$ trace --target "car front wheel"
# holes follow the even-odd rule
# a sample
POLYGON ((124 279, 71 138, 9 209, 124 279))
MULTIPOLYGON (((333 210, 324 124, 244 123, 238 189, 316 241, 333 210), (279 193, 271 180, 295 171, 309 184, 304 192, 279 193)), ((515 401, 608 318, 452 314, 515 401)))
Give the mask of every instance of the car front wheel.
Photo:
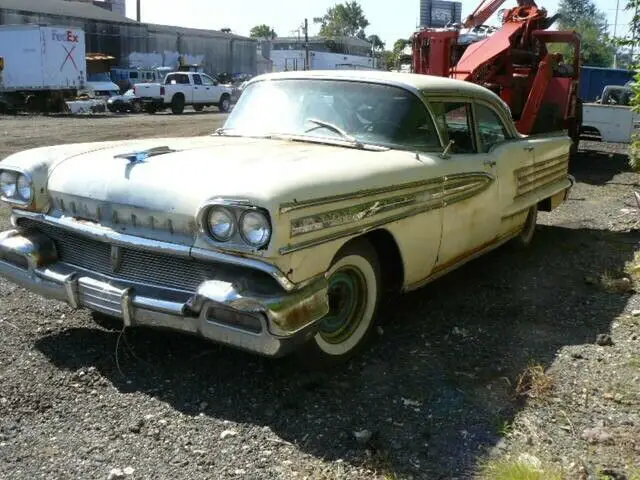
POLYGON ((328 272, 329 290, 328 294, 330 311, 318 324, 318 331, 298 353, 299 359, 309 368, 324 368, 344 363, 356 354, 366 343, 373 329, 374 322, 379 305, 381 286, 379 261, 376 252, 367 240, 358 240, 344 247, 336 256, 328 272))

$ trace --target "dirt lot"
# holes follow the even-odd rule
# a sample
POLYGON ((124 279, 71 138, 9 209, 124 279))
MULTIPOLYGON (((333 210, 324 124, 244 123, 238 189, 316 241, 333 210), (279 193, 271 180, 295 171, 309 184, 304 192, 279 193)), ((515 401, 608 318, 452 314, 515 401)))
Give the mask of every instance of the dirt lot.
MULTIPOLYGON (((59 302, 46 301, 0 279, 0 478, 43 479, 112 478, 399 479, 473 478, 489 462, 489 478, 572 478, 640 478, 640 297, 631 290, 635 281, 619 280, 639 262, 633 258, 640 245, 639 214, 632 193, 640 177, 627 171, 625 149, 586 143, 573 171, 578 181, 568 202, 552 214, 541 214, 534 244, 525 252, 505 247, 416 292, 400 298, 384 312, 380 335, 367 353, 342 371, 310 375, 286 360, 271 361, 219 347, 189 337, 143 330, 127 332, 118 344, 119 330, 97 325, 86 311, 74 311, 59 302), (353 433, 365 429, 373 435, 366 443, 357 441, 353 433), (537 476, 516 476, 515 471, 540 472, 537 476)), ((56 143, 141 136, 188 135, 212 132, 223 120, 221 113, 76 119, 60 118, 0 117, 0 157, 22 149, 56 143)), ((0 210, 0 226, 6 229, 8 209, 0 210)))

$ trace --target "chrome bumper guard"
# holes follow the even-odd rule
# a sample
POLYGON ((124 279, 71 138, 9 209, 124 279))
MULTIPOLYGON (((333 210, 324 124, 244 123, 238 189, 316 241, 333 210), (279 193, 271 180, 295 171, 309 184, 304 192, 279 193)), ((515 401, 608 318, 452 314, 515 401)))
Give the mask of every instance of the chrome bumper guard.
POLYGON ((122 319, 125 326, 146 326, 169 329, 196 335, 212 341, 260 354, 275 357, 288 353, 315 333, 315 323, 329 312, 326 278, 322 277, 309 282, 296 290, 268 295, 251 293, 251 286, 239 287, 247 283, 240 278, 234 283, 217 280, 203 281, 194 294, 128 283, 84 270, 58 261, 54 242, 42 233, 9 230, 0 234, 0 275, 21 286, 45 297, 67 302, 74 308, 86 308, 122 319))

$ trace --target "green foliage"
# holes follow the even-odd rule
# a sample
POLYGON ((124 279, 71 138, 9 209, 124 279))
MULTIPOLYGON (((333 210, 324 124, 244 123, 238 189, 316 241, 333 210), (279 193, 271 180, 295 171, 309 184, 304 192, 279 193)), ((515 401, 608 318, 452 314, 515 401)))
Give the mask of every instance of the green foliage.
POLYGON ((273 39, 277 37, 277 35, 273 28, 265 24, 261 24, 263 25, 258 25, 251 28, 250 33, 250 38, 260 38, 273 39))
POLYGON ((393 52, 397 55, 400 55, 403 50, 409 45, 411 44, 411 40, 409 39, 399 39, 394 42, 393 48, 393 52))
POLYGON ((396 58, 393 51, 386 50, 382 52, 380 57, 384 65, 383 68, 387 70, 391 70, 394 69, 395 65, 395 60, 396 58))
MULTIPOLYGON (((559 25, 560 30, 576 30, 581 36, 581 63, 586 66, 609 67, 613 64, 616 47, 608 35, 606 14, 598 9, 592 0, 562 0, 559 5, 559 12, 560 16, 559 25)), ((567 60, 574 56, 570 46, 563 44, 558 44, 552 50, 563 54, 567 60)))
POLYGON ((575 27, 582 20, 590 20, 602 30, 606 32, 607 24, 606 14, 598 9, 592 0, 562 0, 559 5, 558 13, 560 14, 560 18, 559 23, 560 29, 569 29, 575 27))
POLYGON ((351 1, 347 1, 341 4, 337 4, 329 8, 324 16, 314 18, 314 23, 321 23, 320 35, 331 38, 342 36, 351 37, 366 38, 365 29, 369 26, 369 22, 364 14, 362 7, 356 0, 351 1))
POLYGON ((484 480, 561 480, 562 476, 559 471, 551 470, 544 470, 528 463, 523 463, 511 460, 497 460, 489 462, 483 466, 481 473, 480 478, 484 480))
POLYGON ((385 46, 385 42, 382 41, 378 35, 374 34, 369 36, 368 35, 367 39, 372 45, 374 50, 379 51, 380 51, 384 50, 385 46))
MULTIPOLYGON (((637 49, 640 45, 639 32, 640 34, 640 0, 628 0, 625 9, 635 12, 630 24, 629 32, 630 36, 624 38, 616 39, 618 44, 637 49)), ((629 151, 629 165, 635 172, 640 172, 640 136, 634 133, 629 151)), ((640 112, 640 72, 636 72, 634 78, 635 82, 632 86, 633 95, 630 103, 634 112, 640 112)), ((637 70, 638 66, 631 57, 629 67, 637 70)))
MULTIPOLYGON (((632 143, 629 149, 629 164, 634 171, 640 172, 640 139, 638 134, 634 134, 632 143)), ((631 86, 633 93, 631 101, 632 110, 635 112, 640 112, 640 71, 634 76, 635 83, 631 86)))

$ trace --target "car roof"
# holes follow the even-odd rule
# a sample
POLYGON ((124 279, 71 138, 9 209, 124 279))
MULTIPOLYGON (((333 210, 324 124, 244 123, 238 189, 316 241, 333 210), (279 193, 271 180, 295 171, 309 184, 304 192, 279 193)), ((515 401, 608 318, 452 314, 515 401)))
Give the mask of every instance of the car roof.
POLYGON ((393 72, 374 70, 312 70, 310 71, 300 71, 269 73, 255 77, 249 82, 283 79, 304 79, 343 80, 369 82, 396 86, 415 91, 421 91, 431 94, 454 94, 458 96, 468 95, 477 98, 483 99, 503 107, 504 103, 495 93, 479 85, 469 82, 443 77, 412 73, 393 72))

